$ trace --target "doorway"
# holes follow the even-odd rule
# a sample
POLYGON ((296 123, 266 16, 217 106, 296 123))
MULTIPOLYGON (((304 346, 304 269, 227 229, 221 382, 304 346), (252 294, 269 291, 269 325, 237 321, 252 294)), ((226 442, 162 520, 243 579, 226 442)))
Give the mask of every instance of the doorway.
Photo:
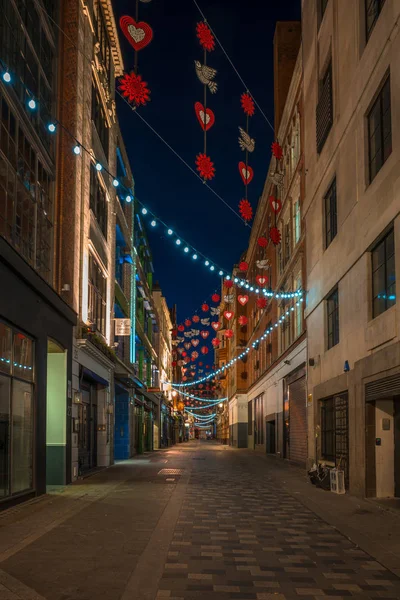
POLYGON ((79 419, 78 453, 79 471, 82 473, 97 467, 97 391, 94 385, 84 380, 81 386, 81 402, 78 409, 79 419))
POLYGON ((275 433, 276 429, 275 420, 271 420, 266 422, 266 452, 269 454, 275 454, 276 452, 276 446, 275 433))
POLYGON ((47 352, 47 380, 46 403, 46 485, 66 485, 66 442, 67 396, 67 354, 66 350, 53 340, 48 339, 47 352))

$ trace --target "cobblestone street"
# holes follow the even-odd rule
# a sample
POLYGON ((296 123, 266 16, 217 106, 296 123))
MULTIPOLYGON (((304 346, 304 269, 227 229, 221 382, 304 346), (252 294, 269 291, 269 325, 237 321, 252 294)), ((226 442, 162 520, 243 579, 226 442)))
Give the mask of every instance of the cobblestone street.
MULTIPOLYGON (((292 598, 400 598, 400 582, 394 569, 388 569, 374 557, 308 508, 309 500, 290 483, 291 471, 276 476, 278 466, 262 457, 209 442, 191 443, 126 461, 65 489, 0 515, 0 600, 28 599, 33 600, 109 600, 194 599, 281 600, 292 598)), ((376 518, 375 526, 383 529, 391 521, 394 536, 399 530, 399 517, 383 512, 381 524, 376 518)), ((328 503, 334 495, 308 487, 309 491, 328 503)), ((301 484, 304 479, 295 469, 294 475, 301 484)), ((349 502, 349 498, 335 497, 334 501, 349 502)))

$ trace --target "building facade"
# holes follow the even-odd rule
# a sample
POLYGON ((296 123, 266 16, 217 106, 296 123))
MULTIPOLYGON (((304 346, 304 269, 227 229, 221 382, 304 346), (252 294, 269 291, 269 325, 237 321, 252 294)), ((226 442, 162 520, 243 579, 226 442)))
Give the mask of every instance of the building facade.
MULTIPOLYGON (((60 256, 57 241, 60 230, 59 215, 60 202, 57 192, 59 182, 57 145, 52 126, 61 112, 56 90, 59 82, 58 34, 57 27, 35 2, 17 3, 2 1, 0 31, 0 109, 1 113, 0 138, 0 274, 3 291, 0 295, 0 507, 44 493, 48 484, 65 484, 71 480, 71 422, 68 418, 72 401, 72 387, 73 328, 76 323, 76 312, 60 296, 57 267, 60 256)), ((61 3, 53 2, 48 8, 50 16, 57 22, 61 3)))
POLYGON ((345 470, 348 489, 355 495, 378 497, 400 496, 400 352, 398 288, 400 275, 400 205, 399 190, 396 186, 400 152, 399 72, 400 40, 399 30, 400 6, 395 0, 380 2, 303 2, 304 114, 305 195, 304 210, 307 238, 307 301, 309 424, 309 461, 322 460, 331 465, 341 465, 345 470))

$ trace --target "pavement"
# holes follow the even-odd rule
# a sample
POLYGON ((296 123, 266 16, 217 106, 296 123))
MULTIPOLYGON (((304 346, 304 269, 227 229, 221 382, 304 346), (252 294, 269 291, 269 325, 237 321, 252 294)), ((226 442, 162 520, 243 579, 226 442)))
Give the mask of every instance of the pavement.
POLYGON ((368 598, 400 599, 400 517, 386 505, 317 490, 308 483, 303 471, 286 463, 246 450, 238 450, 211 442, 195 441, 125 461, 65 488, 53 489, 50 494, 0 513, 0 600, 258 600, 368 598))

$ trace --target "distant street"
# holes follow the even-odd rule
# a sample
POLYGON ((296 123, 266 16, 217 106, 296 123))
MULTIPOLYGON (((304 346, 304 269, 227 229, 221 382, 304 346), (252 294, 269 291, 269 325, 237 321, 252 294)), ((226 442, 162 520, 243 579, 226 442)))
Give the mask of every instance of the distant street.
MULTIPOLYGON (((361 524, 364 517, 366 525, 375 513, 375 506, 353 510, 351 500, 312 488, 296 468, 277 466, 275 462, 211 442, 204 441, 185 444, 123 462, 64 489, 53 489, 52 494, 15 508, 0 515, 0 600, 28 599, 33 600, 159 600, 230 599, 281 600, 293 598, 400 598, 400 583, 397 576, 305 506, 320 507, 335 516, 329 502, 339 502, 353 511, 350 526, 360 525, 360 535, 368 535, 368 527, 361 524), (309 495, 309 500, 304 496, 303 487, 309 495)), ((399 530, 400 519, 393 515, 382 515, 382 520, 375 516, 376 551, 379 545, 379 528, 383 531, 391 521, 394 537, 399 530)))

